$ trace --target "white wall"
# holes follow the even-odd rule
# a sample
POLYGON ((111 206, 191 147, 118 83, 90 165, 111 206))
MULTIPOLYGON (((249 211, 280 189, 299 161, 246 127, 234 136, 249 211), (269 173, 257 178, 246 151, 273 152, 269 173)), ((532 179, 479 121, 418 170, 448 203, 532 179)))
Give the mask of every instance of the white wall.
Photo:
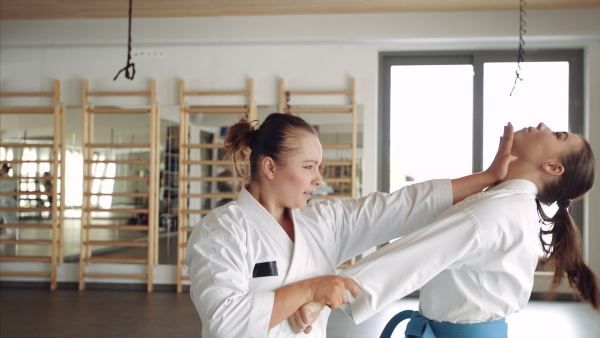
MULTIPOLYGON (((114 83, 111 78, 126 64, 127 19, 15 21, 0 21, 0 89, 4 91, 29 91, 46 90, 54 79, 61 79, 63 104, 81 106, 81 79, 89 79, 91 90, 144 90, 150 77, 157 80, 158 100, 161 106, 178 104, 178 79, 185 79, 190 88, 208 90, 245 88, 247 78, 255 78, 256 104, 273 105, 278 103, 278 78, 284 78, 289 89, 334 89, 348 87, 351 76, 357 79, 357 102, 363 106, 364 149, 376 149, 378 78, 378 58, 381 51, 454 50, 469 49, 516 49, 518 45, 518 11, 492 12, 414 13, 331 15, 133 19, 133 49, 165 51, 164 58, 136 59, 136 79, 131 82, 122 77, 114 83)), ((600 159, 600 78, 600 9, 528 11, 525 49, 552 48, 585 48, 585 63, 587 136, 600 159)), ((597 178, 596 189, 590 194, 588 219, 590 250, 593 268, 600 274, 600 185, 597 178)), ((376 190, 376 151, 364 151, 364 193, 376 190)))

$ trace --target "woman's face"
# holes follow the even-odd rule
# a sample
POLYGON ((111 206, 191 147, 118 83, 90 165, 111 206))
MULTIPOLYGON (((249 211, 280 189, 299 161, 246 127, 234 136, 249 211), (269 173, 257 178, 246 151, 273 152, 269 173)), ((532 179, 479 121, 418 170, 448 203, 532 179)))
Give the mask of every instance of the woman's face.
POLYGON ((314 192, 317 186, 323 183, 322 178, 319 172, 319 165, 322 159, 322 148, 317 136, 307 133, 305 137, 301 137, 300 146, 297 152, 289 157, 286 164, 282 166, 276 165, 274 181, 279 199, 279 204, 283 207, 292 209, 305 207, 310 197, 310 193, 314 192))
POLYGON ((512 154, 518 157, 520 160, 527 161, 536 165, 549 162, 560 163, 563 154, 567 153, 582 146, 582 141, 580 137, 574 134, 562 131, 556 132, 547 127, 544 123, 540 123, 537 127, 529 127, 515 132, 512 154))

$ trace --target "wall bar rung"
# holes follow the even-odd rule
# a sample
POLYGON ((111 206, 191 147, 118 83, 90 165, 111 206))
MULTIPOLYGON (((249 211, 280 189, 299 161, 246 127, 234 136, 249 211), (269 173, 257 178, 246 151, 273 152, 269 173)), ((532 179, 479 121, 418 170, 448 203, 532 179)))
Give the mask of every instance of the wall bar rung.
POLYGON ((216 143, 201 143, 197 144, 184 144, 181 146, 185 149, 223 149, 225 148, 224 144, 220 143, 214 144, 216 143))
POLYGON ((30 277, 44 277, 51 278, 51 275, 52 276, 50 272, 27 272, 7 271, 0 271, 0 276, 9 276, 30 277))
POLYGON ((126 193, 122 192, 112 193, 90 193, 86 192, 85 194, 84 192, 84 196, 103 196, 124 197, 149 197, 149 193, 126 193))
POLYGON ((10 224, 0 224, 0 228, 20 228, 41 229, 50 229, 52 228, 52 224, 39 224, 19 223, 12 224, 8 223, 10 224))
POLYGON ((330 90, 320 91, 312 91, 309 90, 305 91, 287 91, 286 93, 290 95, 351 95, 353 94, 352 90, 346 90, 334 91, 330 90))
POLYGON ((2 92, 1 94, 0 92, 0 97, 52 97, 56 96, 54 92, 2 92))
POLYGON ((88 107, 87 112, 93 114, 146 114, 151 113, 151 109, 140 108, 142 109, 136 109, 132 108, 132 109, 110 108, 89 108, 88 107))
POLYGON ((0 261, 7 262, 51 262, 51 257, 49 256, 7 256, 4 255, 0 256, 0 261))
POLYGON ((150 144, 129 144, 109 143, 97 143, 95 144, 88 144, 84 145, 87 147, 94 148, 150 148, 150 144))
POLYGON ((39 108, 35 107, 0 107, 0 114, 54 114, 54 109, 52 108, 40 107, 39 108))
POLYGON ((130 208, 132 209, 122 208, 109 209, 101 208, 84 208, 83 211, 88 212, 101 212, 122 213, 128 213, 147 214, 150 210, 146 208, 130 208))
POLYGON ((250 94, 250 92, 248 91, 185 91, 182 93, 186 96, 234 96, 241 95, 246 96, 250 94))
POLYGON ((151 91, 141 91, 121 92, 113 92, 107 91, 105 92, 87 92, 87 96, 95 96, 99 97, 104 96, 151 96, 151 91))
POLYGON ((8 163, 17 164, 37 163, 39 164, 42 163, 53 163, 53 159, 49 159, 45 160, 15 160, 7 161, 8 163))
MULTIPOLYGON (((110 177, 111 180, 133 181, 149 181, 149 177, 145 176, 144 177, 136 176, 118 176, 116 177, 110 177)), ((109 178, 103 177, 98 177, 84 176, 84 180, 106 179, 108 179, 109 178)))
POLYGON ((52 148, 55 146, 52 144, 47 144, 19 143, 2 143, 1 142, 0 147, 13 148, 52 148))
POLYGON ((122 257, 105 257, 97 256, 95 257, 90 257, 83 260, 87 263, 108 263, 129 264, 147 264, 149 259, 145 258, 122 257))
POLYGON ((83 244, 91 246, 112 246, 133 247, 146 247, 148 246, 148 242, 144 242, 140 241, 141 242, 127 241, 87 241, 83 244))
POLYGON ((124 279, 148 279, 148 275, 144 274, 122 274, 100 273, 85 273, 84 272, 83 277, 98 278, 108 278, 115 279, 119 278, 124 279))
POLYGON ((289 112, 293 114, 296 113, 352 113, 353 111, 351 107, 347 108, 335 108, 331 107, 327 108, 298 108, 290 107, 289 112))
POLYGON ((180 212, 183 214, 189 215, 190 214, 197 214, 204 215, 208 214, 211 210, 212 209, 200 209, 194 210, 184 209, 180 209, 180 212))
POLYGON ((232 163, 231 161, 223 160, 201 160, 197 161, 182 161, 182 164, 187 165, 231 165, 232 163))
POLYGON ((250 109, 245 107, 237 107, 239 108, 234 107, 228 108, 218 107, 212 108, 214 107, 197 107, 193 108, 185 108, 185 112, 189 114, 201 114, 199 113, 206 114, 238 114, 249 113, 250 109))
POLYGON ((24 207, 0 207, 0 211, 17 212, 37 212, 48 211, 52 211, 52 208, 48 207, 46 208, 38 207, 34 208, 24 207))
POLYGON ((49 192, 45 192, 33 191, 29 192, 25 191, 20 191, 18 192, 0 192, 0 196, 19 196, 23 195, 40 196, 51 195, 51 193, 49 192))
POLYGON ((244 181, 244 178, 238 177, 213 177, 207 176, 209 177, 186 177, 181 180, 189 182, 193 181, 206 182, 235 182, 244 181))
POLYGON ((87 225, 82 228, 87 229, 101 229, 112 230, 133 231, 147 231, 149 226, 145 225, 87 225))
POLYGON ((25 245, 52 245, 52 241, 50 240, 25 239, 0 239, 0 244, 11 245, 18 245, 16 244, 25 245))
MULTIPOLYGON (((84 163, 91 163, 89 164, 98 163, 104 163, 125 164, 150 164, 150 160, 84 160, 84 163)), ((96 178, 107 179, 107 177, 98 177, 96 178)))
POLYGON ((37 180, 44 179, 44 177, 40 176, 35 176, 31 177, 25 176, 8 176, 1 179, 6 180, 37 180))
POLYGON ((195 194, 191 194, 187 193, 189 194, 182 194, 182 197, 187 198, 228 198, 232 199, 237 198, 238 194, 236 193, 207 193, 195 194))

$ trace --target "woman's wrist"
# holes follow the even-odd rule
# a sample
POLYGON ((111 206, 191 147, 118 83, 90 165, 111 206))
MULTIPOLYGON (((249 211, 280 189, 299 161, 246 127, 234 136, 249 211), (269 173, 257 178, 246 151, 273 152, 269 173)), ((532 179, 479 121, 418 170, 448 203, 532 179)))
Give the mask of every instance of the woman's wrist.
POLYGON ((496 176, 488 172, 480 172, 456 179, 451 179, 453 198, 453 205, 461 201, 467 197, 481 191, 485 188, 497 182, 496 176))
POLYGON ((500 179, 496 174, 492 172, 488 170, 481 172, 475 175, 480 175, 481 187, 480 191, 481 190, 500 181, 500 179))

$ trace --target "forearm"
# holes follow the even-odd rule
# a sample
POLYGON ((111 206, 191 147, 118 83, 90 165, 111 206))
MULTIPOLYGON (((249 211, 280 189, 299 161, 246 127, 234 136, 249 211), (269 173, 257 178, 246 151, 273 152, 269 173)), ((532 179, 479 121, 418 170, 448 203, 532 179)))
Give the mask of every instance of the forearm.
POLYGON ((269 330, 289 317, 303 305, 307 303, 311 300, 310 293, 307 291, 311 289, 307 284, 308 280, 302 281, 286 285, 280 288, 275 291, 275 297, 269 325, 269 330))
POLYGON ((346 290, 350 290, 354 297, 358 297, 358 286, 354 281, 335 275, 330 275, 312 278, 283 286, 275 291, 275 296, 273 308, 269 324, 269 329, 277 325, 282 321, 289 317, 303 305, 310 302, 315 302, 328 306, 332 309, 336 309, 342 304, 348 302, 348 295, 346 290))
POLYGON ((355 323, 359 324, 391 304, 395 300, 400 299, 420 288, 437 275, 465 255, 475 252, 480 248, 481 238, 476 223, 471 220, 468 214, 464 212, 459 208, 454 207, 435 222, 423 228, 413 232, 394 242, 374 252, 340 273, 344 277, 350 278, 360 285, 361 294, 356 299, 351 301, 351 309, 347 307, 341 309, 354 319, 355 323), (444 248, 437 250, 432 250, 432 248, 444 248))
POLYGON ((474 174, 456 179, 451 180, 453 199, 453 205, 461 201, 467 197, 476 193, 493 184, 497 182, 498 179, 494 176, 486 171, 474 174))

